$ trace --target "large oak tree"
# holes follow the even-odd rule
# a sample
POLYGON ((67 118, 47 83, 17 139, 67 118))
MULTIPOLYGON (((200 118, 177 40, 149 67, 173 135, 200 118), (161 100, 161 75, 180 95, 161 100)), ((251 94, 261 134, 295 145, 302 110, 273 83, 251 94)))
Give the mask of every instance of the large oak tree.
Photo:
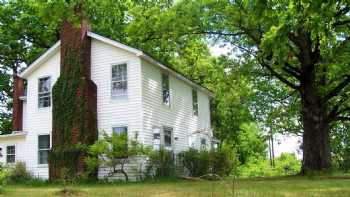
POLYGON ((349 57, 350 37, 349 32, 350 19, 349 14, 350 8, 346 1, 290 1, 225 1, 215 2, 209 1, 197 7, 203 12, 207 12, 207 22, 197 27, 209 35, 218 35, 240 48, 244 52, 248 53, 268 72, 286 85, 290 90, 299 92, 301 118, 303 133, 303 153, 302 174, 311 170, 323 170, 331 168, 330 139, 330 133, 331 127, 335 121, 345 121, 350 120, 350 107, 349 102, 350 86, 349 57))

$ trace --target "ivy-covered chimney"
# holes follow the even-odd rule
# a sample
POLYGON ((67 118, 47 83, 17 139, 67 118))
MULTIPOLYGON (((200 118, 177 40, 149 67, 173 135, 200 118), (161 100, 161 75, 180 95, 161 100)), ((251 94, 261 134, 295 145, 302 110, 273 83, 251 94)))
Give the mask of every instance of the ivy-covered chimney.
POLYGON ((60 34, 61 43, 60 54, 61 58, 60 67, 60 76, 54 86, 52 91, 53 105, 52 149, 49 156, 49 178, 53 180, 62 178, 62 169, 71 176, 78 176, 84 172, 85 168, 84 158, 85 156, 84 147, 93 144, 97 138, 97 123, 96 86, 91 79, 91 65, 90 61, 91 55, 91 38, 87 35, 89 28, 88 23, 82 22, 79 26, 67 21, 64 21, 60 34))
POLYGON ((23 127, 23 101, 19 98, 22 96, 24 96, 24 80, 18 76, 16 75, 14 78, 13 98, 13 105, 12 124, 12 131, 22 131, 23 127))

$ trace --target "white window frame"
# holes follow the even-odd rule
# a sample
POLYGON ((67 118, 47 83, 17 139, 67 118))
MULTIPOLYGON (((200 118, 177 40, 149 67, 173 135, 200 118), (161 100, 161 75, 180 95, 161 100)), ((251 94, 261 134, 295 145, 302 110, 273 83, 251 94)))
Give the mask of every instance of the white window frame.
POLYGON ((193 112, 193 116, 198 116, 199 112, 198 96, 198 93, 196 89, 192 89, 192 104, 193 112), (195 103, 195 99, 196 97, 196 101, 195 103), (195 96, 194 94, 195 92, 195 96))
POLYGON ((111 71, 110 69, 111 75, 110 73, 111 79, 111 88, 110 86, 111 98, 113 100, 123 99, 127 98, 128 92, 128 63, 126 62, 120 62, 111 65, 111 71), (122 79, 116 80, 113 79, 113 68, 116 66, 123 66, 121 65, 125 65, 126 69, 126 75, 123 80, 123 73, 122 75, 122 79), (126 83, 126 89, 125 93, 119 94, 114 94, 113 91, 113 84, 116 83, 121 83, 124 82, 126 83))
POLYGON ((15 144, 9 144, 11 145, 6 145, 6 163, 8 164, 12 164, 16 163, 16 154, 17 150, 15 149, 17 149, 15 144), (12 147, 13 145, 14 149, 14 154, 8 154, 8 147, 12 147), (14 156, 14 161, 12 162, 8 162, 8 156, 14 156))
POLYGON ((51 82, 51 76, 42 76, 38 78, 38 106, 39 109, 42 109, 51 107, 52 103, 51 96, 51 91, 52 87, 51 82), (40 80, 42 79, 46 79, 44 78, 48 78, 49 84, 49 89, 48 91, 40 92, 39 87, 40 89, 40 80), (40 99, 48 97, 49 99, 49 106, 40 106, 40 99), (48 96, 41 96, 44 94, 48 94, 48 96))
POLYGON ((51 135, 46 133, 42 134, 39 134, 37 140, 37 150, 38 156, 37 158, 38 166, 46 166, 44 167, 48 166, 48 160, 47 163, 40 163, 40 156, 39 152, 42 151, 50 151, 51 149, 52 144, 51 139, 51 135), (49 137, 49 146, 48 148, 40 149, 39 144, 39 136, 45 136, 48 135, 49 137))
POLYGON ((169 74, 163 73, 161 73, 161 87, 162 93, 161 91, 162 99, 162 103, 165 105, 170 107, 171 103, 171 99, 170 86, 170 78, 169 74), (168 85, 168 89, 165 89, 163 85, 163 81, 165 75, 167 78, 168 85), (164 96, 165 90, 168 94, 169 98, 168 100, 170 101, 166 102, 164 99, 165 94, 164 96))

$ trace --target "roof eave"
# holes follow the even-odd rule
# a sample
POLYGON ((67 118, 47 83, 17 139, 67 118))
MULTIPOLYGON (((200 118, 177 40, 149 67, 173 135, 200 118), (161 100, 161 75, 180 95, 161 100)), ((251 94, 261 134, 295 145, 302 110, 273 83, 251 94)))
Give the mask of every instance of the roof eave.
POLYGON ((19 75, 19 77, 26 79, 39 65, 44 62, 59 49, 60 43, 60 41, 57 41, 54 45, 45 52, 37 59, 31 64, 22 72, 19 75))
POLYGON ((203 87, 199 85, 188 79, 182 75, 175 71, 170 68, 169 67, 162 64, 156 60, 149 56, 143 53, 139 55, 137 55, 141 58, 153 64, 155 64, 162 69, 165 70, 170 73, 177 78, 184 81, 188 83, 193 87, 202 91, 209 95, 210 97, 214 97, 214 93, 203 87))

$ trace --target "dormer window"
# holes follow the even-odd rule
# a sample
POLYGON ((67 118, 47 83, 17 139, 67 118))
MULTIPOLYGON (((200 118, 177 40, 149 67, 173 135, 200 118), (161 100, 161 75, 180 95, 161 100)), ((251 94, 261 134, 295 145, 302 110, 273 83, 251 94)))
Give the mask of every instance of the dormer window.
POLYGON ((169 80, 169 76, 165 74, 162 74, 162 95, 163 103, 166 105, 170 106, 170 97, 169 80))
POLYGON ((116 65, 113 65, 112 68, 112 80, 111 95, 112 99, 116 99, 118 98, 127 96, 127 64, 120 64, 116 65))
POLYGON ((51 82, 50 77, 42 77, 44 78, 39 78, 38 85, 38 107, 41 108, 50 107, 51 105, 51 82))

